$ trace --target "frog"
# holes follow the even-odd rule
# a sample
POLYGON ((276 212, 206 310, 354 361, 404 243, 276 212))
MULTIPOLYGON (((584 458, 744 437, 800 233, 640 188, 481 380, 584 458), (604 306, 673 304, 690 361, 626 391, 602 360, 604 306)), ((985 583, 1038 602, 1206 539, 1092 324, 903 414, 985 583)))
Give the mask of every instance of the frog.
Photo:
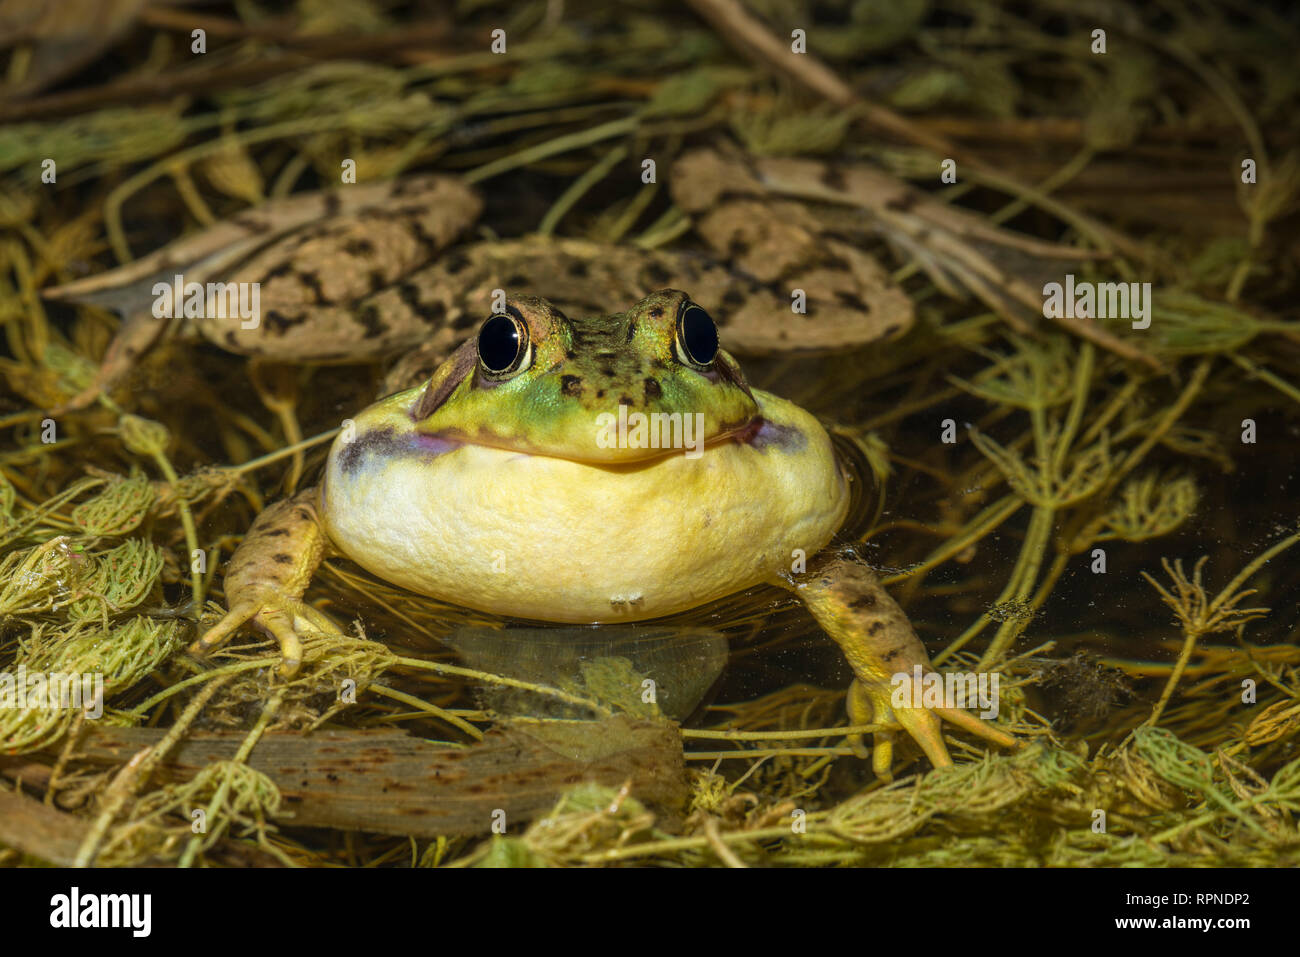
POLYGON ((546 234, 473 239, 467 235, 484 210, 483 194, 461 177, 429 172, 378 183, 356 184, 275 199, 199 230, 119 268, 42 290, 46 300, 106 307, 124 316, 91 384, 65 404, 66 411, 82 408, 120 382, 168 327, 182 339, 204 340, 228 352, 266 363, 337 364, 395 360, 380 383, 380 394, 407 389, 429 376, 502 295, 543 295, 562 309, 608 314, 658 288, 679 282, 711 302, 729 348, 744 356, 814 355, 900 339, 912 329, 916 315, 911 298, 862 244, 825 228, 820 218, 798 204, 753 196, 691 200, 705 248, 669 249, 546 234), (202 308, 167 323, 155 315, 159 290, 178 284, 203 286, 202 308), (208 285, 258 287, 259 315, 251 322, 224 313, 208 285))
POLYGON ((462 342, 425 382, 377 401, 348 421, 329 449, 320 483, 270 506, 258 516, 223 571, 227 612, 193 643, 192 654, 209 655, 249 625, 278 642, 281 674, 289 678, 301 668, 304 635, 338 629, 302 598, 323 559, 340 555, 399 588, 490 614, 534 621, 593 625, 643 621, 695 609, 764 583, 793 593, 842 651, 853 673, 846 704, 852 725, 875 725, 870 760, 877 778, 890 779, 898 735, 909 735, 936 769, 953 764, 941 731, 944 721, 993 745, 1015 749, 1022 740, 964 709, 922 703, 906 692, 932 671, 925 647, 870 565, 832 543, 848 511, 851 476, 818 418, 792 402, 750 385, 737 359, 721 345, 721 327, 690 292, 663 287, 616 313, 572 317, 544 297, 511 295, 462 342))
MULTIPOLYGON (((562 308, 605 314, 656 288, 679 282, 711 303, 729 349, 742 356, 810 355, 900 340, 915 327, 915 304, 897 280, 864 245, 875 235, 908 254, 939 289, 955 299, 975 295, 1017 331, 1029 335, 1026 313, 1041 312, 1041 278, 1058 274, 1063 262, 1102 258, 1105 253, 1036 239, 989 224, 867 164, 804 158, 754 157, 726 142, 688 150, 673 161, 669 186, 680 225, 694 230, 705 248, 664 249, 644 239, 623 244, 549 235, 465 240, 484 208, 482 192, 459 176, 429 173, 280 197, 222 220, 119 268, 42 290, 48 300, 108 307, 124 317, 91 382, 54 412, 81 409, 117 385, 169 327, 183 338, 202 339, 256 362, 333 364, 395 359, 380 383, 380 395, 408 388, 430 375, 501 293, 544 296, 562 308), (211 294, 197 315, 182 315, 169 325, 154 315, 158 289, 180 277, 187 283, 258 286, 262 314, 251 324, 223 316, 211 294)), ((1090 319, 1062 319, 1072 333, 1161 371, 1159 362, 1090 319)))

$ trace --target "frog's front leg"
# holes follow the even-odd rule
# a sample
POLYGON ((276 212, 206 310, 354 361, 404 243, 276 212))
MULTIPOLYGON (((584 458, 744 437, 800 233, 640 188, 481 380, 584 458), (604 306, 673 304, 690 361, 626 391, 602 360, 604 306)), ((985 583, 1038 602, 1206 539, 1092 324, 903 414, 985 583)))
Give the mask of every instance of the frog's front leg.
POLYGON ((941 736, 941 718, 989 741, 1013 749, 1021 744, 1013 737, 958 707, 897 707, 894 703, 897 688, 902 700, 913 701, 914 668, 919 665, 923 673, 932 672, 926 652, 902 609, 894 602, 870 567, 834 553, 814 557, 806 574, 783 583, 804 602, 822 627, 841 647, 856 677, 848 697, 849 718, 853 724, 875 723, 886 726, 874 736, 873 769, 878 776, 889 779, 894 731, 901 726, 921 747, 936 768, 953 764, 941 736))
POLYGON ((299 630, 305 628, 333 634, 342 634, 330 619, 301 600, 329 544, 317 514, 318 489, 312 488, 268 507, 260 514, 229 561, 224 578, 228 613, 189 648, 192 654, 205 655, 224 644, 239 626, 251 622, 279 642, 282 655, 280 675, 290 678, 300 666, 302 653, 299 630))

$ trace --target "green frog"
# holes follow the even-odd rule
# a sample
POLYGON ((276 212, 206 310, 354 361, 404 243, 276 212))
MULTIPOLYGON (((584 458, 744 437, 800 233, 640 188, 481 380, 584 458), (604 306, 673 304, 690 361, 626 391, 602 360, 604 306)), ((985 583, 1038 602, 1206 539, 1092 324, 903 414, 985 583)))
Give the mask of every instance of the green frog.
POLYGON ((226 568, 224 582, 229 611, 191 650, 206 655, 249 622, 279 641, 284 675, 299 668, 303 631, 335 627, 301 599, 323 557, 340 553, 381 578, 415 592, 494 614, 556 622, 634 622, 692 609, 766 581, 793 591, 843 651, 855 675, 847 700, 854 724, 875 723, 872 763, 878 777, 889 777, 896 732, 907 731, 936 767, 952 764, 940 730, 944 720, 999 746, 1017 747, 1016 738, 958 707, 895 707, 894 694, 931 666, 906 617, 868 566, 829 545, 849 510, 849 480, 827 433, 810 412, 749 384, 736 359, 720 345, 718 324, 688 293, 666 287, 616 314, 572 318, 547 299, 511 295, 423 384, 382 399, 347 422, 331 448, 320 485, 269 507, 259 516, 226 568))

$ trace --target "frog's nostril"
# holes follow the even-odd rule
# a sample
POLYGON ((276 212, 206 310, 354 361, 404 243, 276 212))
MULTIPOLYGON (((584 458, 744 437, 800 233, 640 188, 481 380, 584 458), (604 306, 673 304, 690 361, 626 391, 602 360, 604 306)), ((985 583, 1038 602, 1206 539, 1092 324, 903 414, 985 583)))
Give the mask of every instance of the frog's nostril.
POLYGON ((582 391, 582 381, 580 377, 575 375, 562 375, 560 389, 562 395, 575 397, 580 395, 582 391))

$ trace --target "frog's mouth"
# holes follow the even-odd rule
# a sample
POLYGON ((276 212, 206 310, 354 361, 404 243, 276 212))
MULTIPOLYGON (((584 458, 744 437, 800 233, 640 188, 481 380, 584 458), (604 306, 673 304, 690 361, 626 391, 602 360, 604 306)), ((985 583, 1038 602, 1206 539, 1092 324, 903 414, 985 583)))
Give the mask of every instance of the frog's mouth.
POLYGON ((742 426, 707 437, 701 443, 681 448, 627 448, 595 449, 595 454, 584 448, 558 448, 522 447, 518 444, 501 441, 495 436, 480 433, 472 436, 451 429, 435 435, 393 426, 367 429, 361 436, 339 447, 338 464, 343 476, 355 476, 375 463, 403 459, 427 463, 468 446, 489 448, 521 456, 540 456, 561 459, 605 470, 626 471, 650 467, 670 457, 700 458, 714 450, 740 443, 762 450, 776 444, 783 448, 801 448, 803 436, 761 418, 757 418, 742 426))
POLYGON ((670 412, 636 409, 624 405, 610 411, 582 417, 582 422, 563 432, 548 429, 535 438, 523 433, 504 434, 491 428, 478 429, 473 432, 452 428, 421 434, 419 439, 433 448, 446 449, 463 445, 473 445, 526 455, 547 456, 600 467, 649 464, 670 456, 701 458, 710 450, 737 442, 750 443, 763 434, 764 420, 754 415, 736 423, 719 423, 704 412, 670 412))

